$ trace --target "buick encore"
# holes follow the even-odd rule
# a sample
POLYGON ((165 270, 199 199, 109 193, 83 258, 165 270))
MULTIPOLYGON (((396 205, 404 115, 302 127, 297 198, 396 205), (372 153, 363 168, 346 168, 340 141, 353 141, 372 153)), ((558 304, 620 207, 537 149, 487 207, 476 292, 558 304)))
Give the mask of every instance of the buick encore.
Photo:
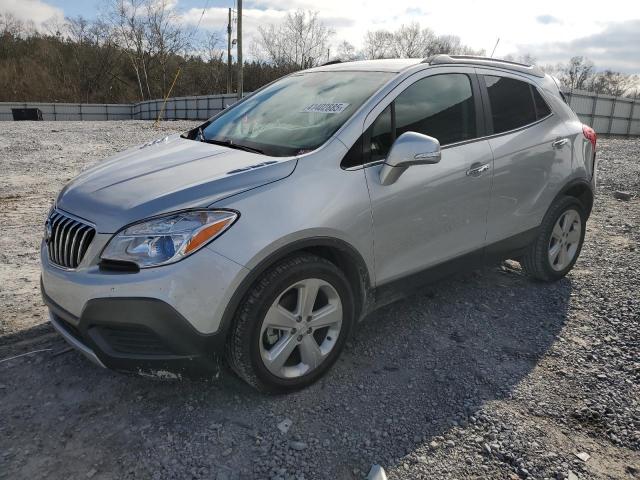
POLYGON ((555 80, 534 66, 477 57, 439 55, 427 60, 406 59, 334 63, 291 74, 266 86, 185 134, 169 136, 128 150, 84 172, 63 188, 48 216, 41 248, 42 292, 53 326, 66 340, 100 366, 135 372, 181 371, 191 367, 213 368, 222 357, 241 378, 260 390, 275 392, 301 388, 319 379, 337 359, 355 324, 372 310, 449 273, 504 259, 516 259, 531 278, 552 282, 566 275, 578 259, 594 197, 596 136, 566 104, 555 80))

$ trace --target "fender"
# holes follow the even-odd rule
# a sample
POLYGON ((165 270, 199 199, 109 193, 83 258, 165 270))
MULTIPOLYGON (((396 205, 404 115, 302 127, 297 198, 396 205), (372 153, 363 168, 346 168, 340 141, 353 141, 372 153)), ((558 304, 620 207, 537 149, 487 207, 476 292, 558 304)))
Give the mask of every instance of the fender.
POLYGON ((221 320, 220 326, 216 334, 221 343, 226 339, 235 314, 240 303, 256 280, 271 266, 280 260, 296 252, 305 251, 311 251, 315 249, 328 248, 338 251, 349 259, 357 270, 351 274, 345 271, 350 281, 354 280, 355 272, 359 277, 360 291, 356 292, 360 298, 359 307, 359 313, 365 312, 373 297, 373 288, 366 263, 355 247, 345 241, 331 237, 311 237, 298 240, 284 246, 269 255, 258 263, 243 280, 234 293, 228 303, 221 320))
POLYGON ((589 218, 593 205, 595 194, 593 186, 591 182, 584 178, 576 178, 565 184, 554 198, 548 209, 562 196, 572 196, 577 198, 580 200, 587 212, 587 219, 589 218))

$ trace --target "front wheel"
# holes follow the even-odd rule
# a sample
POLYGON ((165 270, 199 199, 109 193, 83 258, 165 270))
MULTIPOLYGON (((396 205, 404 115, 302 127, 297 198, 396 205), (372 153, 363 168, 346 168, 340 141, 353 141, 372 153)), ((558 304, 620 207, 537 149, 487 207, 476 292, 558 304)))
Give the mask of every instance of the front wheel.
POLYGON ((586 228, 586 216, 584 208, 578 200, 572 197, 564 197, 557 202, 549 209, 542 222, 538 236, 520 262, 525 272, 533 278, 544 281, 555 281, 565 276, 573 267, 579 256, 584 240, 586 228))
POLYGON ((237 312, 227 351, 227 357, 232 368, 243 380, 260 390, 274 392, 295 390, 311 384, 326 372, 338 357, 351 330, 354 320, 354 302, 351 288, 345 276, 338 267, 323 258, 308 254, 301 254, 286 259, 267 270, 251 289, 237 312))

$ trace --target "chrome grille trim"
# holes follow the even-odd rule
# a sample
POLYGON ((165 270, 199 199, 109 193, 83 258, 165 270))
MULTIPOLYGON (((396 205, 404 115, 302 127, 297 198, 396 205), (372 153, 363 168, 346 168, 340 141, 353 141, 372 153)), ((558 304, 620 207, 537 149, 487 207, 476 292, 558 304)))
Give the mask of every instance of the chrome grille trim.
POLYGON ((89 246, 95 235, 95 227, 84 221, 58 210, 53 210, 47 220, 48 225, 50 228, 50 235, 47 240, 47 250, 50 262, 56 266, 71 270, 77 268, 87 251, 89 246))

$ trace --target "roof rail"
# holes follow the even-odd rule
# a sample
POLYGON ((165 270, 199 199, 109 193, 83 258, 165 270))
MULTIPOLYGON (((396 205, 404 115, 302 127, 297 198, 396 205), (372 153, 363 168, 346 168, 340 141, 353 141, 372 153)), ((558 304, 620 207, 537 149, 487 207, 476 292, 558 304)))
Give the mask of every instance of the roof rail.
POLYGON ((342 60, 338 59, 334 59, 326 62, 320 65, 320 66, 324 66, 336 64, 343 63, 342 60))
POLYGON ((534 65, 530 65, 509 61, 487 57, 464 55, 457 55, 439 54, 426 59, 421 63, 426 63, 430 65, 459 64, 466 64, 484 66, 492 66, 511 70, 532 75, 543 78, 545 74, 540 68, 534 65))

